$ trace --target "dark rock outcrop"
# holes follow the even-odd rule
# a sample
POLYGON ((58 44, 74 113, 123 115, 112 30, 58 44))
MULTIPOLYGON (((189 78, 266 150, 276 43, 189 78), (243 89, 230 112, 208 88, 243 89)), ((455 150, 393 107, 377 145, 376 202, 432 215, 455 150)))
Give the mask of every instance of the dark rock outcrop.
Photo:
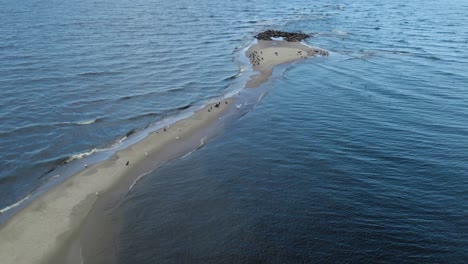
POLYGON ((310 37, 309 35, 302 33, 298 33, 281 31, 271 30, 267 30, 256 35, 255 37, 260 40, 273 40, 270 38, 274 37, 276 38, 281 37, 285 40, 289 42, 298 42, 310 37))

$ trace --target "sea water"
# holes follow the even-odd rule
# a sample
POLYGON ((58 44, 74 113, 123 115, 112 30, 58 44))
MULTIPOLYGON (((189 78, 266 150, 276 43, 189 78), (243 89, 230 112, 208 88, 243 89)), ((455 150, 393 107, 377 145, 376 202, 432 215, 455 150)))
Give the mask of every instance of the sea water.
POLYGON ((249 44, 255 33, 267 28, 305 32, 314 36, 306 42, 330 50, 330 56, 305 60, 285 68, 282 76, 267 83, 268 92, 248 114, 228 125, 225 131, 198 151, 170 163, 139 180, 122 204, 112 214, 123 221, 116 243, 121 263, 189 262, 195 263, 268 263, 355 262, 414 263, 429 262, 464 263, 468 257, 468 108, 468 50, 468 2, 455 0, 440 2, 404 1, 290 1, 286 3, 239 1, 234 2, 190 1, 25 1, 20 4, 10 0, 2 2, 0 21, 0 156, 2 163, 0 174, 0 209, 16 203, 54 176, 50 171, 74 155, 114 145, 130 131, 138 130, 177 114, 186 106, 195 107, 212 98, 226 94, 238 79, 237 51, 249 44))

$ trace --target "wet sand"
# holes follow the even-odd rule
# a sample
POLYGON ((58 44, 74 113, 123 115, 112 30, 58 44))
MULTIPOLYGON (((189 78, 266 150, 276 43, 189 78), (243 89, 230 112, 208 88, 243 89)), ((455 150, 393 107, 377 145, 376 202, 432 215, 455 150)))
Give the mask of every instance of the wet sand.
MULTIPOLYGON (((197 111, 191 116, 159 130, 137 143, 116 153, 108 160, 89 166, 53 188, 35 200, 31 202, 7 221, 0 229, 0 258, 2 264, 17 263, 82 263, 81 247, 77 241, 85 221, 94 221, 87 218, 93 207, 102 200, 121 195, 123 191, 135 183, 138 177, 153 170, 166 161, 179 157, 197 148, 207 136, 211 136, 208 130, 219 129, 219 124, 230 111, 236 111, 236 98, 228 98, 216 103, 212 103, 197 111)), ((246 84, 245 88, 256 88, 266 81, 271 74, 275 66, 300 60, 320 53, 324 50, 312 48, 296 42, 272 41, 260 41, 248 49, 246 56, 250 58, 254 70, 259 71, 246 84)))

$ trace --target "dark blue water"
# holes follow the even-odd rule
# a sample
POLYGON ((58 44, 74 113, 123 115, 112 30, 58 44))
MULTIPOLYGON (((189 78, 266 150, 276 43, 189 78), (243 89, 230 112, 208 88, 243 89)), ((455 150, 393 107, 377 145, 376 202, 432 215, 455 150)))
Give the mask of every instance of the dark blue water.
POLYGON ((270 13, 253 16, 245 14, 255 12, 256 4, 244 3, 213 4, 208 2, 193 3, 189 1, 44 1, 25 0, 20 5, 17 1, 1 0, 0 17, 0 205, 0 209, 19 200, 48 180, 54 173, 47 173, 66 161, 96 149, 104 149, 112 146, 131 131, 143 129, 150 124, 178 114, 179 109, 191 105, 199 105, 210 98, 217 97, 224 94, 227 87, 236 81, 229 78, 239 73, 238 66, 232 62, 236 48, 241 47, 251 40, 253 32, 262 28, 267 22, 275 24, 285 17, 294 16, 294 12, 287 12, 278 17, 270 13))
POLYGON ((440 2, 406 1, 377 2, 359 1, 295 1, 281 4, 264 1, 211 2, 207 1, 88 1, 75 2, 3 1, 0 13, 0 161, 0 208, 16 201, 47 180, 43 174, 74 154, 112 145, 126 134, 177 113, 182 106, 202 104, 206 100, 223 94, 237 83, 238 66, 233 61, 236 49, 247 44, 254 34, 265 27, 314 33, 310 43, 332 51, 330 57, 303 61, 287 68, 283 75, 267 84, 269 93, 245 116, 229 125, 223 133, 203 148, 180 160, 174 161, 140 180, 113 215, 124 220, 117 246, 121 263, 331 263, 465 263, 468 258, 468 74, 468 2, 455 0, 440 2))

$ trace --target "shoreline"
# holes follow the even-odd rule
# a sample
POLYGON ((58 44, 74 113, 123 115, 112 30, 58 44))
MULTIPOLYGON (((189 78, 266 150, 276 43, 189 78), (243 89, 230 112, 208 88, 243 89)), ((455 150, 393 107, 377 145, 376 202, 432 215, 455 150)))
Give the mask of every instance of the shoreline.
MULTIPOLYGON (((210 103, 195 112, 190 116, 179 120, 172 124, 154 131, 141 140, 114 153, 110 158, 82 169, 30 202, 3 223, 0 227, 0 257, 4 263, 81 263, 83 256, 80 244, 81 234, 86 223, 92 223, 98 209, 112 207, 124 199, 125 195, 137 181, 141 177, 169 161, 191 152, 203 145, 205 141, 221 131, 225 121, 240 114, 238 102, 244 103, 240 96, 232 96, 215 103, 210 103)), ((325 55, 321 49, 309 47, 297 42, 259 40, 257 43, 248 48, 245 54, 252 64, 254 71, 258 72, 251 76, 243 88, 258 88, 268 80, 276 66, 290 63, 316 55, 325 55), (254 63, 258 57, 258 63, 254 63)), ((88 225, 87 232, 91 231, 97 227, 88 225)), ((89 240, 89 235, 84 234, 82 239, 89 240)))

